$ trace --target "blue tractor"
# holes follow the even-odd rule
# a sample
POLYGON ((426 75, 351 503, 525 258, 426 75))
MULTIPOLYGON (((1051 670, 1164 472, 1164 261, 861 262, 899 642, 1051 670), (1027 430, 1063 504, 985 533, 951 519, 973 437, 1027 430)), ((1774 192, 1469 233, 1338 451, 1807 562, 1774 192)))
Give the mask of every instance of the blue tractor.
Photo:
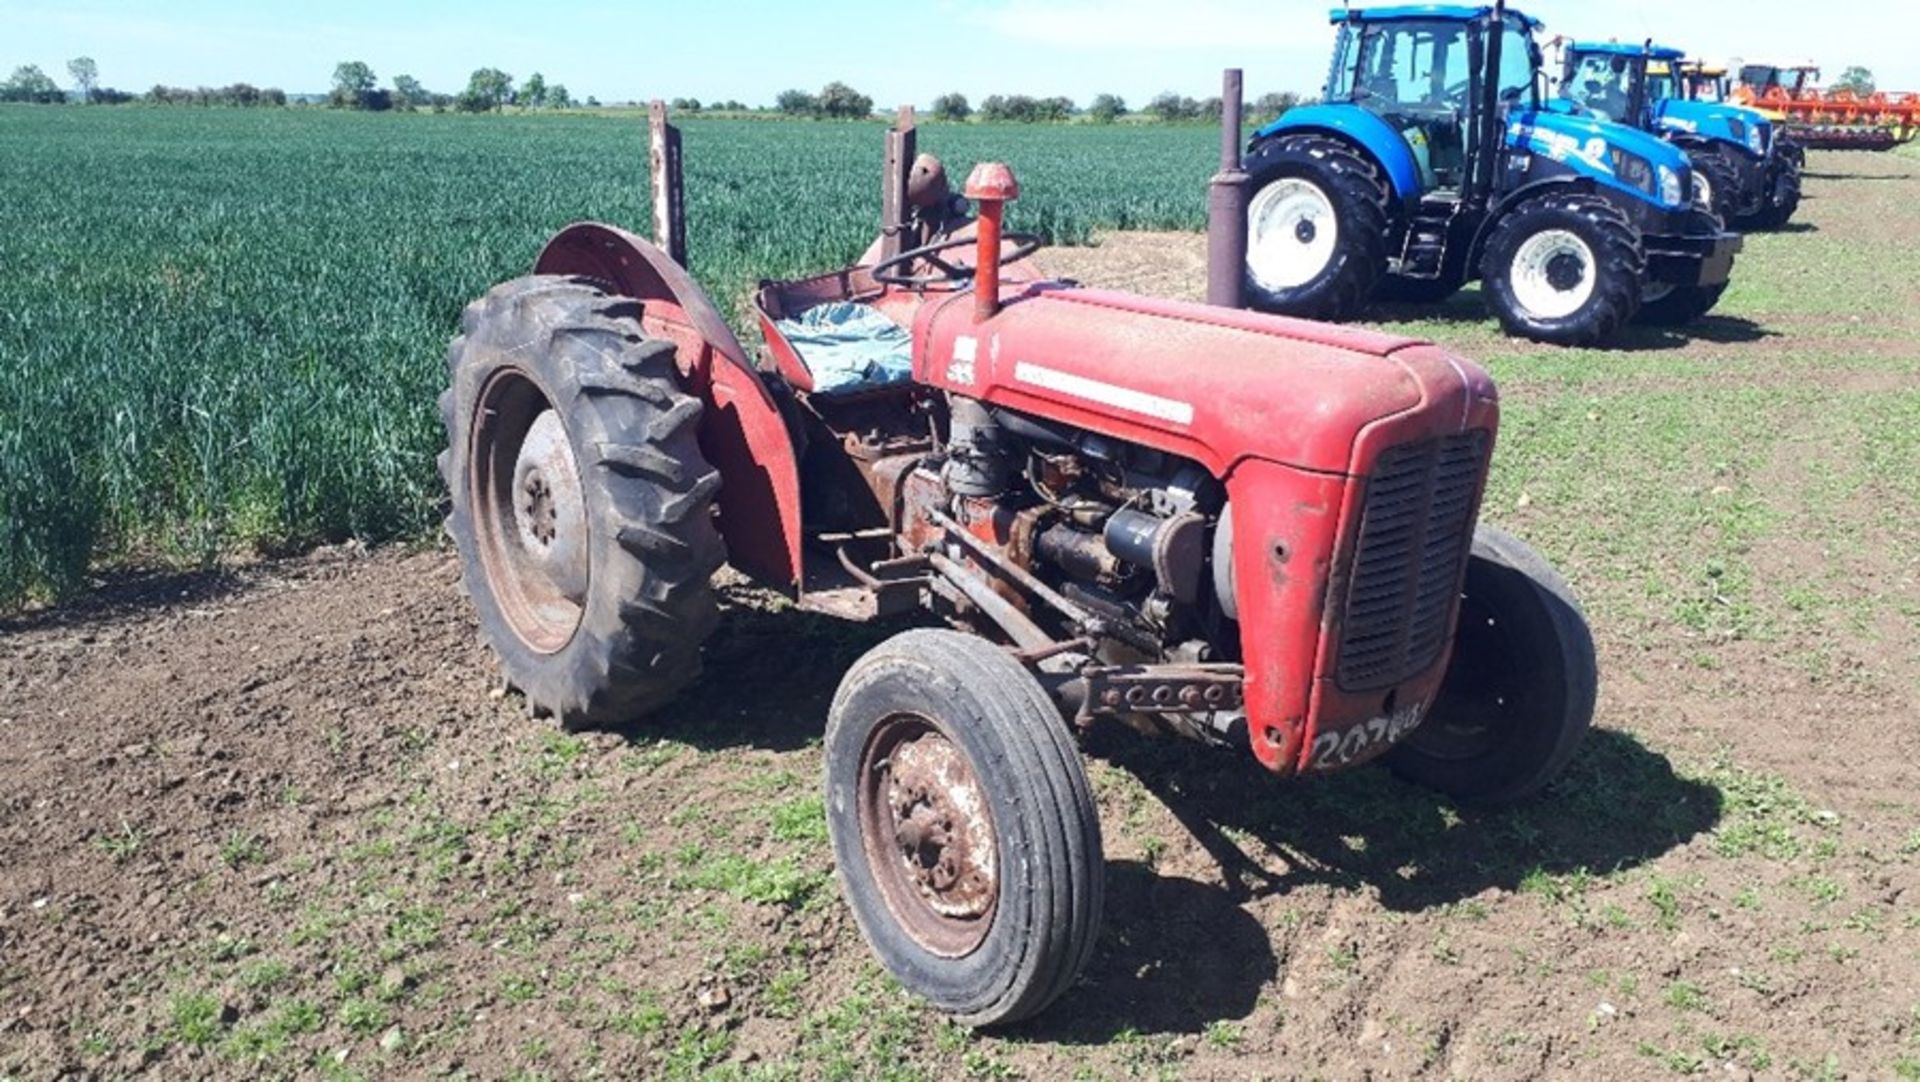
POLYGON ((1444 299, 1475 277, 1507 333, 1570 346, 1604 341, 1629 320, 1680 325, 1707 313, 1723 293, 1742 242, 1696 201, 1686 155, 1669 143, 1633 128, 1546 108, 1538 22, 1499 3, 1489 6, 1422 5, 1332 11, 1338 35, 1322 104, 1294 109, 1253 135, 1245 161, 1252 188, 1248 209, 1246 283, 1249 302, 1270 311, 1334 321, 1355 315, 1373 298, 1422 302, 1444 299))
POLYGON ((1715 212, 1744 229, 1773 229, 1784 225, 1797 210, 1801 193, 1799 158, 1760 111, 1729 103, 1690 99, 1684 74, 1685 51, 1653 44, 1574 42, 1566 47, 1560 97, 1601 118, 1636 127, 1667 139, 1686 152, 1695 173, 1697 189, 1715 212))

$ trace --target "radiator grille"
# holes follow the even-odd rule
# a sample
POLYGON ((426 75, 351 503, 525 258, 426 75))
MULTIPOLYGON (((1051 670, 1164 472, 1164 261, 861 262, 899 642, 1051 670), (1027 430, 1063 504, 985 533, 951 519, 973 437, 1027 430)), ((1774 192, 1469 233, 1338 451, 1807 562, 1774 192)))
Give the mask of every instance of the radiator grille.
POLYGON ((1336 666, 1336 680, 1345 691, 1367 691, 1387 687, 1430 666, 1448 638, 1450 620, 1470 546, 1476 498, 1487 455, 1487 433, 1477 431, 1394 448, 1380 456, 1367 486, 1336 666))

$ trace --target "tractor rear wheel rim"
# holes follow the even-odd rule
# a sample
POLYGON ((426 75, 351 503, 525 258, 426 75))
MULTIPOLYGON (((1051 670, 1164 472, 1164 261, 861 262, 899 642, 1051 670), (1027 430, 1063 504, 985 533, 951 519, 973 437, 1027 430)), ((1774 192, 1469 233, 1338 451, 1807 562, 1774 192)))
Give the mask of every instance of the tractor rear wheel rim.
POLYGON ((1248 266, 1257 284, 1271 290, 1296 288, 1316 279, 1333 259, 1339 240, 1338 218, 1328 194, 1314 182, 1289 176, 1262 188, 1253 200, 1249 213, 1248 266))
POLYGON ((470 447, 469 500, 475 516, 481 561, 492 595, 513 632, 535 651, 552 654, 566 645, 581 622, 590 574, 585 503, 578 466, 564 425, 545 392, 523 372, 504 368, 491 377, 477 399, 470 447))
POLYGON ((1515 299, 1533 316, 1543 319, 1562 319, 1579 312, 1593 296, 1596 287, 1597 263, 1591 247, 1574 232, 1562 229, 1546 229, 1527 237, 1516 250, 1512 263, 1510 282, 1515 299))
POLYGON ((870 733, 862 756, 857 799, 863 846, 881 896, 896 922, 922 949, 943 958, 960 958, 977 948, 993 924, 999 893, 996 835, 986 792, 962 749, 933 720, 913 713, 885 717, 870 733))

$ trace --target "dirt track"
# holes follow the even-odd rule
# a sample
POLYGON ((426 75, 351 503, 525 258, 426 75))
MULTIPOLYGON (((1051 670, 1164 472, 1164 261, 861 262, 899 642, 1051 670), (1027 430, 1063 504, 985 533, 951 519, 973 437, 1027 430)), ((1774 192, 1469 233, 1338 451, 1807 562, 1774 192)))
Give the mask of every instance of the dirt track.
MULTIPOLYGON (((695 1076, 705 1071, 774 1077, 1300 1077, 1632 1077, 1672 1073, 1877 1078, 1920 1067, 1920 828, 1911 764, 1920 761, 1914 624, 1890 608, 1880 638, 1843 643, 1845 679, 1808 680, 1792 638, 1728 643, 1710 668, 1689 662, 1689 635, 1670 627, 1601 623, 1601 730, 1545 801, 1505 816, 1465 814, 1376 772, 1284 786, 1226 754, 1110 738, 1090 750, 1110 858, 1107 928, 1084 984, 1036 1024, 983 1038, 938 1023, 882 980, 833 892, 815 792, 824 706, 846 664, 891 629, 840 626, 736 585, 703 682, 666 715, 623 735, 557 736, 494 691, 447 552, 346 550, 212 576, 125 578, 81 605, 0 625, 0 1079, 150 1073, 158 1077, 290 1075, 695 1076)), ((1874 555, 1877 596, 1915 597, 1912 551, 1874 555)), ((1845 202, 1831 180, 1808 209, 1830 230, 1845 202)), ((1759 554, 1786 567, 1798 556, 1789 537, 1759 554)))

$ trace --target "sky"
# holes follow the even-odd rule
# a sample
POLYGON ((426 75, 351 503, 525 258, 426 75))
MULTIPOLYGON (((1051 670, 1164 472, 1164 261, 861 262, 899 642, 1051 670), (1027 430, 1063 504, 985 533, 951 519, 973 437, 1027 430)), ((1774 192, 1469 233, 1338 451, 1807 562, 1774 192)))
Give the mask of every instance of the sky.
MULTIPOLYGON (((537 70, 582 100, 591 95, 605 102, 682 97, 767 104, 782 90, 844 80, 885 106, 927 103, 943 92, 1065 95, 1084 105, 1098 92, 1116 93, 1137 107, 1166 89, 1198 97, 1217 93, 1221 68, 1244 67, 1249 97, 1270 90, 1317 92, 1328 60, 1327 3, 1316 0, 905 0, 896 4, 850 0, 578 0, 554 5, 522 0, 334 0, 323 3, 262 3, 257 0, 0 0, 0 72, 33 63, 66 86, 68 58, 93 56, 104 85, 139 92, 157 83, 192 86, 247 82, 297 93, 326 91, 336 62, 357 59, 370 64, 383 84, 410 73, 431 90, 457 93, 475 67, 500 67, 520 79, 537 70)), ((1518 6, 1548 23, 1548 34, 1636 41, 1648 36, 1714 58, 1812 59, 1830 79, 1854 63, 1873 69, 1882 88, 1920 90, 1920 6, 1913 0, 1854 0, 1837 19, 1809 18, 1805 0, 1542 0, 1518 6)))

